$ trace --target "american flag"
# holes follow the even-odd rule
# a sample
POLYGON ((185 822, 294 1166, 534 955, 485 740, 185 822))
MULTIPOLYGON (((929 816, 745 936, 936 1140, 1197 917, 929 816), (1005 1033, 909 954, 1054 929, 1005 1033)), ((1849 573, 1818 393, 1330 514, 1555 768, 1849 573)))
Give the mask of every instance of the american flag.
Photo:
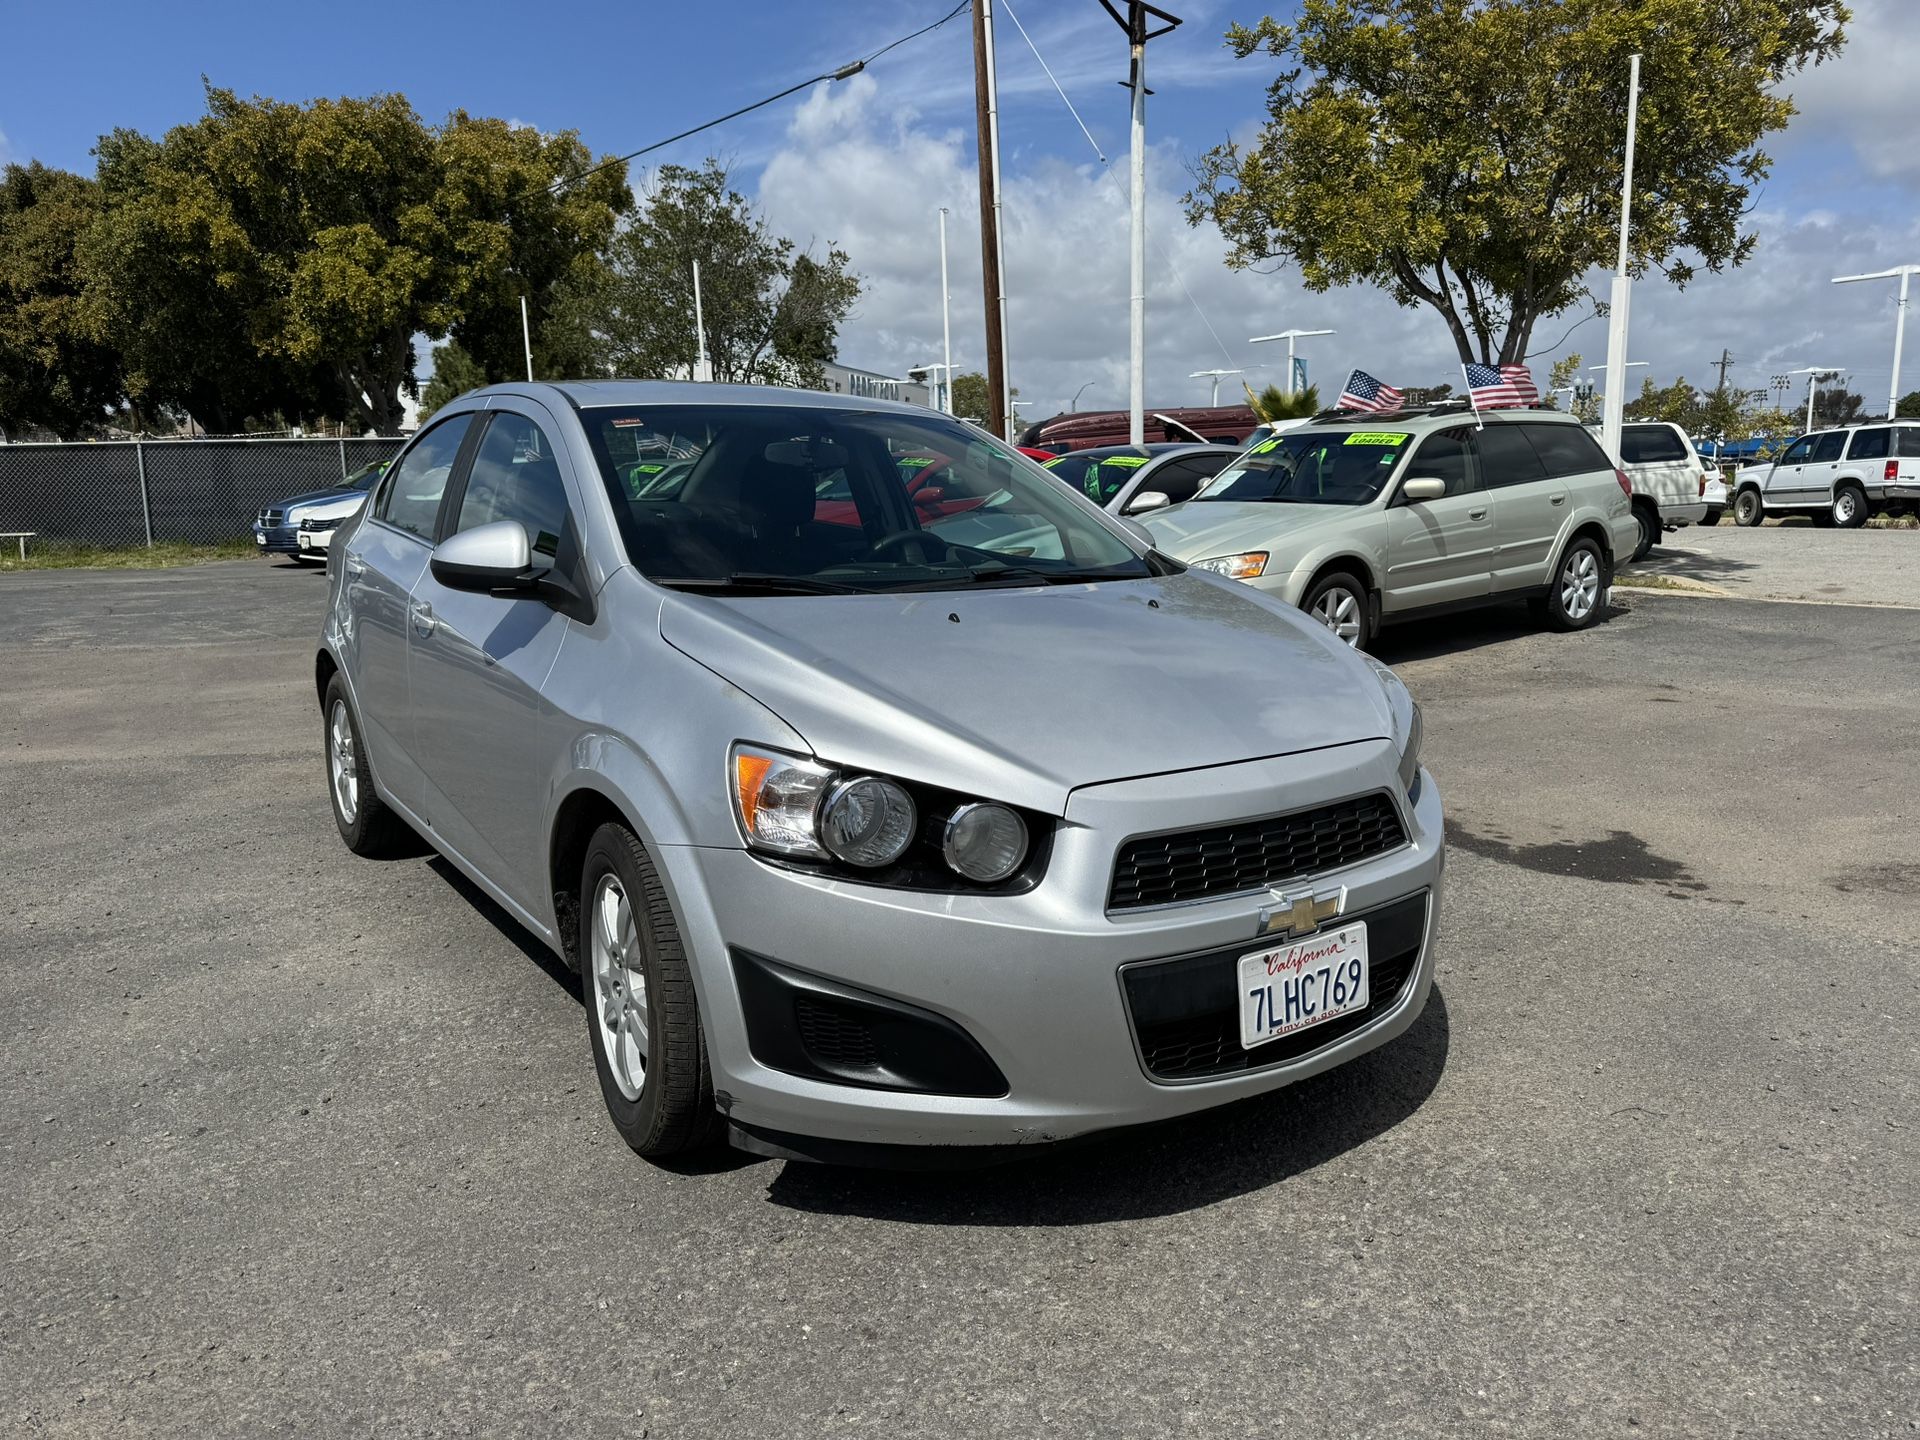
POLYGON ((1404 398, 1404 392, 1380 381, 1363 370, 1355 369, 1351 373, 1344 389, 1337 402, 1337 409, 1381 413, 1396 411, 1400 408, 1404 398))
POLYGON ((1467 363, 1463 367, 1472 405, 1478 409, 1513 408, 1535 405, 1538 401, 1538 392, 1527 367, 1520 365, 1505 365, 1498 367, 1467 363))

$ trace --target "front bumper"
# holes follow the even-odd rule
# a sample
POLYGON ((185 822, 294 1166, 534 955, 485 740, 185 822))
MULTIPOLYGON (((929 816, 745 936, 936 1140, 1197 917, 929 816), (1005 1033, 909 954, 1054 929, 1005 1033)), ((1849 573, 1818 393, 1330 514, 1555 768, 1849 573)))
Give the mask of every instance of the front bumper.
POLYGON ((1373 790, 1397 791, 1395 756, 1388 742, 1374 741, 1307 754, 1076 790, 1041 884, 1024 896, 939 895, 880 889, 770 865, 737 848, 660 847, 665 874, 695 967, 717 1100, 737 1127, 866 1145, 995 1146, 1046 1143, 1111 1128, 1167 1120, 1282 1087, 1355 1058, 1404 1032, 1420 1014, 1431 987, 1444 864, 1440 796, 1424 773, 1416 802, 1400 804, 1408 841, 1400 849, 1310 880, 1314 888, 1345 886, 1345 915, 1361 915, 1418 897, 1421 917, 1415 955, 1395 995, 1355 1029, 1329 1023, 1329 1041, 1268 1063, 1259 1049, 1249 1057, 1258 1068, 1174 1081, 1149 1075, 1121 971, 1140 962, 1219 954, 1222 963, 1272 944, 1254 933, 1269 891, 1111 914, 1104 907, 1115 851, 1129 835, 1289 811, 1373 790), (916 1093, 843 1083, 771 1067, 749 1042, 736 962, 742 952, 950 1023, 977 1044, 1004 1078, 1003 1094, 916 1093))
POLYGON ((253 530, 257 552, 271 554, 300 554, 299 532, 296 526, 264 527, 256 523, 253 530))

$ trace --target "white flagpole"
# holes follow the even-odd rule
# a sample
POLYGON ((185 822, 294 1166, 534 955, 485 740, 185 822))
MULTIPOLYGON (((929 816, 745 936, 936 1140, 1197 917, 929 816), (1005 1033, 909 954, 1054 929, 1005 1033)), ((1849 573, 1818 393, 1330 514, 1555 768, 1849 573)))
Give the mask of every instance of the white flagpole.
MULTIPOLYGON (((1347 380, 1342 386, 1341 396, 1351 392, 1352 386, 1352 381, 1355 374, 1359 373, 1357 368, 1351 369, 1347 380)), ((1348 408, 1339 404, 1336 399, 1336 408, 1341 409, 1348 408)))
POLYGON ((1463 380, 1466 384, 1469 401, 1475 415, 1476 425, 1476 430, 1484 430, 1484 424, 1482 420, 1472 384, 1464 362, 1461 365, 1463 380))

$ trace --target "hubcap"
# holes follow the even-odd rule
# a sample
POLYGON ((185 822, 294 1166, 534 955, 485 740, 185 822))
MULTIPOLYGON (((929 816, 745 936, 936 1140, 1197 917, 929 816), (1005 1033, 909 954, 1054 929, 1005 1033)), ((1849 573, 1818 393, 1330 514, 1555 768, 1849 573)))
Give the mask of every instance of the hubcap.
POLYGON ((1600 578, 1598 561, 1591 550, 1580 549, 1570 556, 1563 567, 1560 585, 1560 598, 1563 609, 1569 618, 1577 621, 1586 618, 1598 604, 1600 578))
POLYGON ((1737 505, 1737 518, 1750 519, 1757 508, 1758 501, 1750 493, 1740 496, 1737 505))
POLYGON ((1851 521, 1855 513, 1856 499, 1852 491, 1842 491, 1836 498, 1834 506, 1834 514, 1836 519, 1843 523, 1851 521))
POLYGON ((358 800, 357 760, 352 727, 344 702, 336 700, 330 712, 328 726, 328 749, 330 780, 334 801, 342 820, 350 826, 357 816, 358 800))
POLYGON ((638 1100, 645 1085, 649 1035, 647 983, 631 905, 619 877, 611 873, 602 876, 595 889, 591 912, 591 963, 594 993, 591 998, 602 1047, 617 1087, 628 1101, 638 1100))
POLYGON ((1310 613, 1348 645, 1357 646, 1360 637, 1362 612, 1360 597, 1346 587, 1336 586, 1325 591, 1314 603, 1310 613))

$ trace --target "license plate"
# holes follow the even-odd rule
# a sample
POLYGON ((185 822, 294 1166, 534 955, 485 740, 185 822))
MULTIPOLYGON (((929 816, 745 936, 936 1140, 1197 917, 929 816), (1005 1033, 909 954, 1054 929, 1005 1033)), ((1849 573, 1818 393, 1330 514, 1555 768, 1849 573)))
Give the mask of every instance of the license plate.
POLYGON ((1370 997, 1366 925, 1362 921, 1281 946, 1244 955, 1238 960, 1242 1047, 1250 1049, 1366 1008, 1370 997))

